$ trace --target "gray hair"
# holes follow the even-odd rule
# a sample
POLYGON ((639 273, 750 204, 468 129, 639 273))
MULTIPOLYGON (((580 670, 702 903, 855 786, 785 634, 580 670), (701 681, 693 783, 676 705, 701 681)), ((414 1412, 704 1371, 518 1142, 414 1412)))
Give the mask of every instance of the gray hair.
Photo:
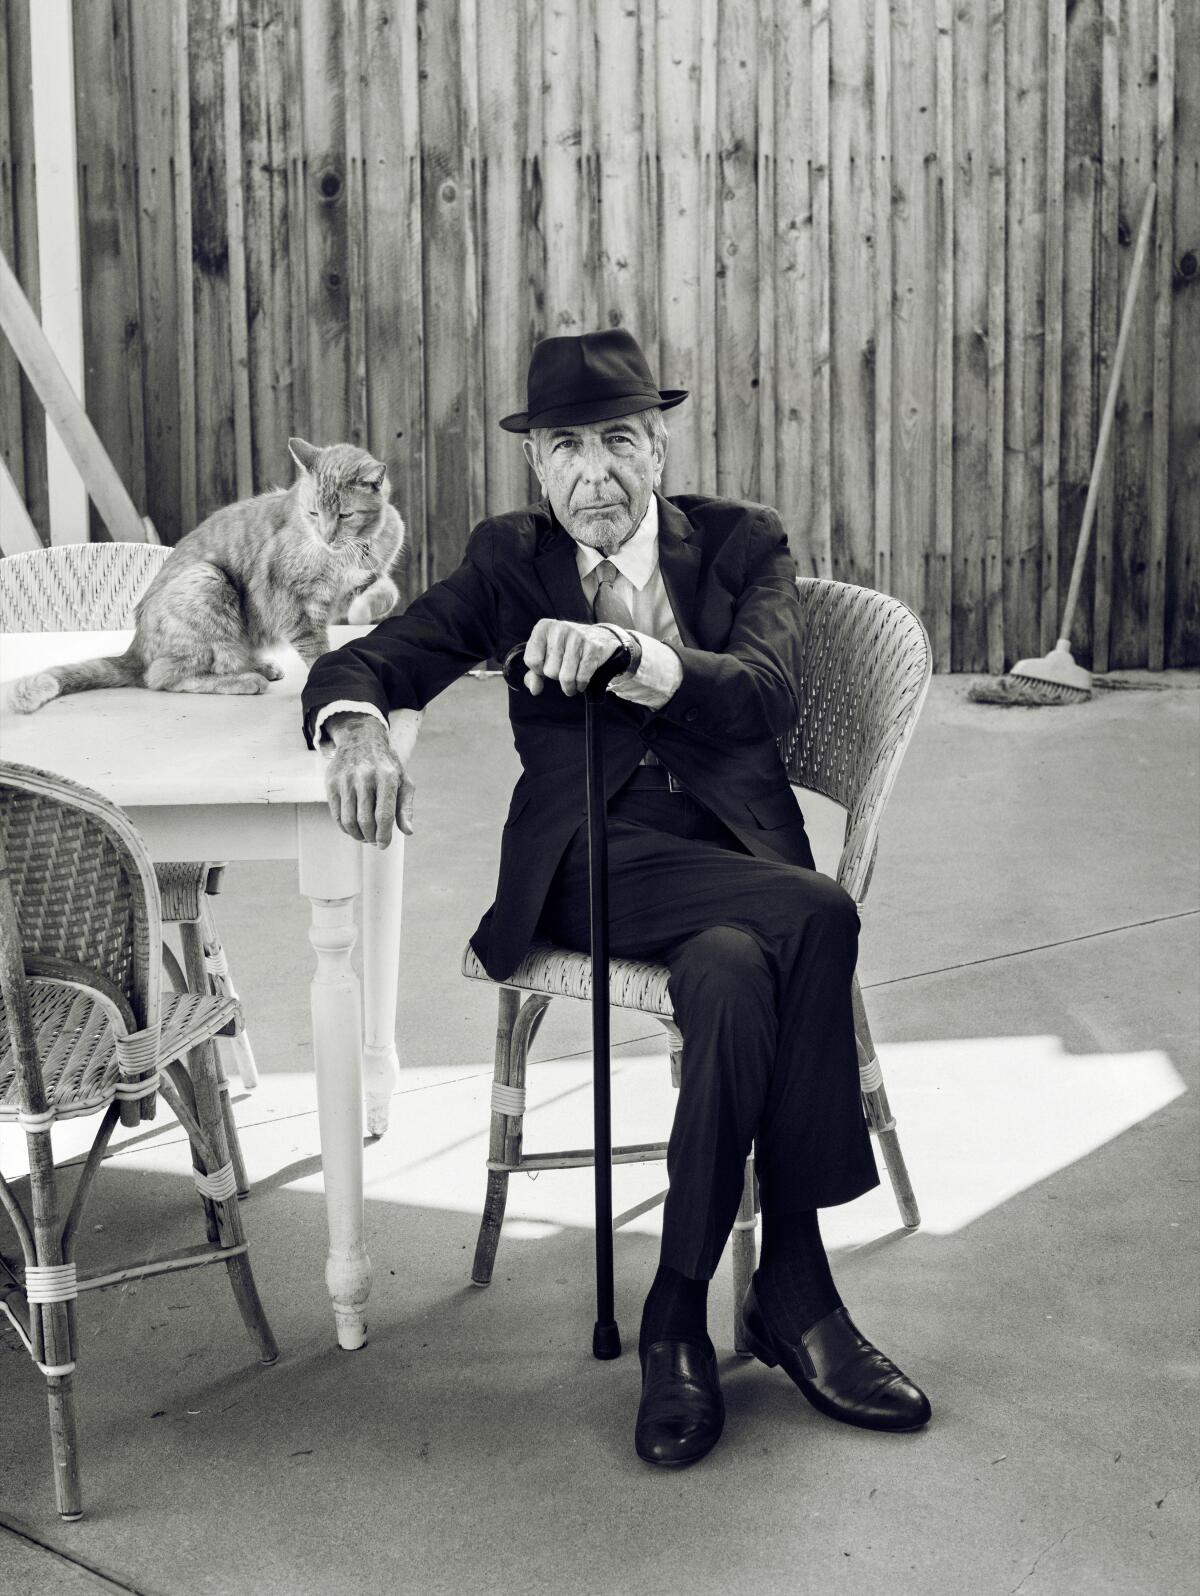
MULTIPOLYGON (((626 419, 640 424, 651 445, 657 444, 665 453, 669 436, 661 407, 655 406, 644 410, 632 413, 628 418, 611 418, 615 419, 626 419)), ((530 428, 529 437, 539 460, 542 456, 544 441, 553 428, 530 428)))

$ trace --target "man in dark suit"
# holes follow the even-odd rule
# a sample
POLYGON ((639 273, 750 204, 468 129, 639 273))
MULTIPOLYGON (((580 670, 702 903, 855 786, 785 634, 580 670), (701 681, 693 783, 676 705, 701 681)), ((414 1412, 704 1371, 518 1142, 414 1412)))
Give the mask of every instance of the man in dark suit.
POLYGON ((687 393, 658 390, 636 341, 620 329, 538 343, 529 368, 526 409, 500 422, 518 434, 546 497, 540 504, 485 520, 472 533, 460 568, 366 637, 318 660, 304 689, 305 736, 334 744, 326 780, 333 817, 352 838, 387 847, 395 822, 410 833, 412 789, 387 740, 387 711, 422 707, 470 666, 524 644, 526 691, 509 695, 510 719, 523 768, 504 829, 496 900, 471 939, 490 976, 503 980, 521 960, 536 932, 581 950, 589 940, 582 687, 623 642, 632 664, 612 685, 607 727, 611 951, 665 961, 685 1058, 669 1149, 661 1260, 643 1312, 639 1349, 643 1373, 634 1444, 643 1460, 668 1467, 696 1462, 718 1441, 725 1413, 706 1319, 707 1290, 736 1216, 746 1158, 753 1143, 761 1197, 764 1250, 744 1308, 751 1347, 767 1364, 780 1364, 811 1403, 836 1419, 874 1429, 915 1430, 930 1417, 926 1396, 854 1328, 835 1288, 818 1229, 817 1208, 847 1202, 878 1183, 860 1097, 850 995, 859 924, 853 900, 814 868, 807 835, 775 741, 796 720, 799 619, 794 566, 777 513, 763 506, 703 497, 659 495, 667 438, 662 415, 687 393))

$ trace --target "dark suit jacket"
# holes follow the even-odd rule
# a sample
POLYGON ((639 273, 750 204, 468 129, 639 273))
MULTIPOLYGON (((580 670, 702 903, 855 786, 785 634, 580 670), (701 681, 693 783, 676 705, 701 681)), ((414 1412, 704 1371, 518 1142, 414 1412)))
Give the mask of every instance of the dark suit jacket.
MULTIPOLYGON (((768 507, 690 495, 658 501, 660 565, 681 636, 682 682, 662 711, 648 711, 609 695, 606 723, 606 773, 610 795, 629 778, 647 748, 758 857, 812 867, 808 837, 775 742, 797 719, 795 686, 800 626, 794 567, 779 517, 768 507)), ((335 700, 365 700, 382 710, 423 707, 464 671, 525 641, 539 618, 592 619, 576 567, 576 546, 544 503, 485 520, 473 531, 459 568, 373 632, 317 660, 303 692, 304 729, 311 747, 315 713, 335 700)), ((495 903, 471 940, 492 978, 508 976, 528 949, 558 863, 571 837, 586 817, 583 701, 548 684, 540 696, 511 692, 507 704, 523 772, 514 791, 504 831, 495 903)))

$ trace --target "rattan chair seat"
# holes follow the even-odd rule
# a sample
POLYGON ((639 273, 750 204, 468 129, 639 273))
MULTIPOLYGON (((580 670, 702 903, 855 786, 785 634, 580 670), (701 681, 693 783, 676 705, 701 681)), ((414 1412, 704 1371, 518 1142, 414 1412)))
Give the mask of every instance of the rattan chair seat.
MULTIPOLYGON (((59 1120, 98 1112, 114 1099, 119 1078, 114 1004, 111 1008, 91 992, 58 980, 33 978, 29 983, 32 1020, 49 1103, 59 1120)), ((238 1017, 238 1004, 233 998, 187 994, 163 996, 159 1056, 160 1068, 182 1056, 238 1017)), ((0 998, 0 1122, 17 1120, 20 1110, 16 1064, 3 1002, 0 998)))
MULTIPOLYGON (((532 992, 590 1001, 592 990, 591 955, 537 942, 512 974, 505 978, 504 985, 532 992)), ((673 1006, 667 990, 668 970, 660 963, 610 958, 610 1006, 647 1013, 661 1019, 673 1018, 673 1006)), ((485 981, 491 980, 469 944, 462 958, 462 974, 468 978, 485 981)))

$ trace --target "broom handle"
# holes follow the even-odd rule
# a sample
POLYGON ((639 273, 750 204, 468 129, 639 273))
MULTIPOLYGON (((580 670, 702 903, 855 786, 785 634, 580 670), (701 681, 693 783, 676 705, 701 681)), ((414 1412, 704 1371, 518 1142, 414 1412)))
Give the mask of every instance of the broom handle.
POLYGON ((1144 203, 1112 370, 1110 377, 1073 568, 1057 646, 1068 650, 1071 624, 1081 585, 1101 478, 1103 473, 1117 400, 1121 373, 1149 237, 1157 186, 1151 181, 1144 203))

